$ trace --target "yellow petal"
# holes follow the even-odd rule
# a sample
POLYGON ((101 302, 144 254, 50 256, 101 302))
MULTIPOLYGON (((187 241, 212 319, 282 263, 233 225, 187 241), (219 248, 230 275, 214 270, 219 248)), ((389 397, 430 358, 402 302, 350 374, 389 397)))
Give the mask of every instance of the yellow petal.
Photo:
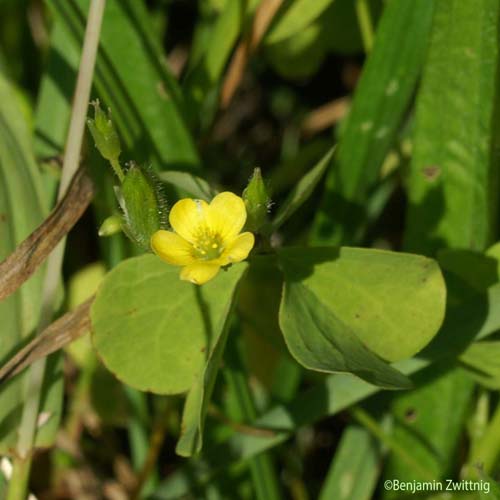
POLYGON ((186 265, 195 261, 195 260, 192 254, 192 245, 180 236, 172 232, 163 230, 159 230, 154 233, 151 239, 151 246, 154 252, 162 259, 168 263, 175 265, 186 265))
POLYGON ((172 208, 169 215, 169 221, 175 232, 186 240, 192 243, 195 241, 197 233, 200 227, 205 225, 206 221, 206 215, 208 204, 202 200, 195 200, 186 198, 178 201, 172 208))
POLYGON ((216 276, 220 268, 218 264, 202 262, 196 262, 191 264, 190 264, 183 268, 180 275, 181 280, 188 281, 197 285, 201 285, 207 282, 216 276))
POLYGON ((225 265, 232 263, 239 262, 247 258, 254 245, 255 241, 254 235, 250 232, 245 232, 236 237, 230 245, 223 253, 220 258, 220 261, 225 265))
POLYGON ((231 192, 223 192, 214 197, 207 210, 209 227, 221 237, 226 242, 233 240, 239 234, 245 223, 247 215, 244 200, 231 192))

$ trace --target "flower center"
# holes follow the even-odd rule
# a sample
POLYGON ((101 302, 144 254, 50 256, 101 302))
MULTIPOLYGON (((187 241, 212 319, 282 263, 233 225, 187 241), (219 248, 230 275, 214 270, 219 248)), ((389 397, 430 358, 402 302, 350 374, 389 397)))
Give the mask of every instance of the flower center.
POLYGON ((224 249, 222 242, 222 238, 217 234, 207 229, 200 231, 193 245, 194 249, 194 256, 198 259, 207 261, 217 259, 222 253, 224 249))

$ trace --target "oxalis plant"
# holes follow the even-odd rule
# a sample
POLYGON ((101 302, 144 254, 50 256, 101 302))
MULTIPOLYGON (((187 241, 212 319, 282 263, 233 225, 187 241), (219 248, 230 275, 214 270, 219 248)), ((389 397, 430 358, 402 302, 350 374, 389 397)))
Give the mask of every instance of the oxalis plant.
POLYGON ((409 358, 426 346, 439 330, 444 317, 446 293, 443 277, 436 262, 423 256, 372 249, 343 247, 288 247, 273 243, 272 235, 312 194, 331 159, 333 150, 297 185, 273 218, 268 215, 271 200, 259 169, 255 170, 242 195, 227 191, 218 192, 203 181, 182 173, 184 191, 195 197, 182 197, 169 207, 159 178, 148 169, 132 163, 123 169, 119 160, 121 146, 109 112, 106 116, 96 101, 94 118, 87 121, 98 151, 111 165, 119 182, 114 191, 122 214, 105 220, 99 234, 106 235, 122 230, 145 254, 121 262, 104 278, 92 306, 92 342, 102 362, 122 382, 142 391, 172 395, 186 393, 180 436, 176 449, 179 455, 191 456, 202 449, 204 422, 232 323, 237 319, 239 293, 257 280, 262 280, 262 290, 254 287, 258 305, 250 313, 253 321, 259 323, 259 304, 271 300, 265 281, 277 278, 282 284, 278 316, 279 325, 287 348, 296 362, 310 370, 327 373, 350 373, 376 386, 388 389, 409 389, 412 385, 403 368, 392 363, 409 358))

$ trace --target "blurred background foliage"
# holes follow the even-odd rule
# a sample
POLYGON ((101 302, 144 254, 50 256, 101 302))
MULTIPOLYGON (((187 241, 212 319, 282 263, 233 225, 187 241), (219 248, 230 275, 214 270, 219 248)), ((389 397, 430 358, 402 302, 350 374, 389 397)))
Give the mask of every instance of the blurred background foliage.
MULTIPOLYGON (((448 313, 442 331, 421 357, 405 365, 406 374, 413 374, 414 390, 388 393, 347 375, 329 376, 303 370, 287 354, 277 321, 282 276, 264 260, 253 267, 243 286, 222 369, 209 410, 203 454, 199 458, 182 459, 175 454, 183 399, 141 393, 122 384, 100 365, 86 336, 66 348, 59 378, 64 380, 64 403, 47 431, 55 445, 36 453, 29 488, 39 498, 204 498, 357 500, 403 498, 403 493, 384 490, 384 479, 421 480, 498 478, 500 467, 500 340, 500 312, 498 229, 498 124, 500 0, 107 0, 92 95, 109 107, 123 143, 123 157, 163 173, 173 170, 193 173, 215 185, 241 194, 255 166, 259 166, 270 190, 274 214, 292 189, 336 144, 335 155, 307 203, 273 235, 273 244, 350 245, 410 251, 437 258, 447 277, 448 313)), ((2 260, 43 218, 55 198, 89 0, 0 0, 0 144, 2 184, 0 214, 16 214, 16 234, 0 235, 2 260), (9 162, 10 132, 14 128, 33 148, 35 161, 25 160, 34 174, 28 180, 9 162)), ((117 211, 111 173, 87 136, 83 156, 98 189, 92 205, 69 235, 64 264, 65 295, 59 312, 71 310, 93 294, 108 269, 138 252, 122 234, 99 240, 96 232, 104 219, 117 211)), ((5 360, 21 337, 29 335, 37 314, 19 310, 27 304, 17 295, 0 305, 5 330, 23 316, 19 339, 1 338, 0 355, 5 360)), ((20 398, 15 382, 0 397, 0 437, 3 453, 12 443, 16 431, 4 410, 20 398)), ((500 498, 494 490, 486 496, 479 492, 453 493, 455 499, 500 498)), ((43 402, 59 407, 61 384, 43 402)), ((169 183, 165 191, 171 205, 180 193, 169 183)), ((446 496, 426 493, 417 497, 439 499, 446 496)), ((38 445, 52 443, 40 432, 38 445)), ((7 485, 0 479, 0 496, 7 485)))

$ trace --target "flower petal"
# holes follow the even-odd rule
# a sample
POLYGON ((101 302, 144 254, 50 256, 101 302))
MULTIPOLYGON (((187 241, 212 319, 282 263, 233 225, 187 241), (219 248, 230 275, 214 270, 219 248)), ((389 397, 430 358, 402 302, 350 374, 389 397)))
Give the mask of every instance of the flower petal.
POLYGON ((195 241, 197 233, 200 227, 206 223, 206 217, 208 205, 205 201, 186 198, 178 201, 172 208, 169 215, 169 222, 175 232, 186 240, 192 243, 195 241))
POLYGON ((196 262, 186 266, 181 270, 180 279, 185 281, 189 281, 194 284, 201 285, 207 282, 216 276, 221 266, 218 264, 203 262, 196 262))
POLYGON ((233 241, 229 247, 224 251, 219 260, 225 265, 232 263, 239 262, 247 258, 254 245, 255 241, 253 233, 249 232, 245 232, 237 236, 233 241))
POLYGON ((151 246, 154 252, 163 260, 170 264, 183 266, 196 261, 192 254, 192 245, 187 241, 178 235, 172 232, 163 230, 159 230, 154 233, 151 239, 151 246))
POLYGON ((245 205, 242 198, 230 192, 223 192, 214 197, 207 210, 209 227, 221 237, 226 242, 233 240, 239 234, 245 223, 247 215, 245 205))

